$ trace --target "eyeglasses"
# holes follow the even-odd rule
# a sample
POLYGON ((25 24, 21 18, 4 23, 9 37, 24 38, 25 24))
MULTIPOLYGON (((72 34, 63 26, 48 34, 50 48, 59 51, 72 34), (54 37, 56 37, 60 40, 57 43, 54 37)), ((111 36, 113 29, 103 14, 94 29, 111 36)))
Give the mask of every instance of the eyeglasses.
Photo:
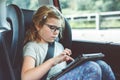
POLYGON ((44 24, 46 25, 50 28, 52 32, 55 32, 56 30, 61 31, 62 29, 62 27, 58 27, 53 25, 48 24, 44 24))

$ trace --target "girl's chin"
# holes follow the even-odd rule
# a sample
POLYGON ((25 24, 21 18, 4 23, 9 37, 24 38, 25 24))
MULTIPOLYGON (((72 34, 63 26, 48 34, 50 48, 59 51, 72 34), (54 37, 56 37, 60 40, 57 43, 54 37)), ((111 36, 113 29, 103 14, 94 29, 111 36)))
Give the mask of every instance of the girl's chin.
POLYGON ((53 42, 56 40, 49 40, 48 42, 52 43, 53 42))

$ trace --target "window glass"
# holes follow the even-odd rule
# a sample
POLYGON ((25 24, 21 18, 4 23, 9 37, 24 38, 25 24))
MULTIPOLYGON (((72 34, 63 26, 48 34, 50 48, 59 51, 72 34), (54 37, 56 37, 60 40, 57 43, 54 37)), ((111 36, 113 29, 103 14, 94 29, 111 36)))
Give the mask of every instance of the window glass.
POLYGON ((72 1, 68 0, 59 0, 60 2, 61 10, 63 14, 68 20, 72 28, 73 38, 73 39, 86 40, 96 41, 111 42, 118 42, 120 39, 117 37, 115 36, 120 35, 120 4, 120 0, 76 0, 72 1))
POLYGON ((38 0, 7 0, 7 5, 11 4, 15 4, 20 7, 20 8, 25 9, 35 10, 39 7, 38 0))
POLYGON ((118 0, 86 0, 88 1, 84 0, 74 0, 74 2, 67 0, 58 0, 60 1, 62 13, 68 18, 73 29, 74 28, 81 28, 85 29, 86 27, 86 29, 91 28, 96 28, 96 25, 99 25, 100 29, 113 28, 120 28, 120 18, 117 17, 120 17, 119 13, 120 7, 119 9, 120 5, 120 1, 118 0), (99 24, 98 22, 99 20, 99 24), (110 23, 112 24, 109 24, 110 23))

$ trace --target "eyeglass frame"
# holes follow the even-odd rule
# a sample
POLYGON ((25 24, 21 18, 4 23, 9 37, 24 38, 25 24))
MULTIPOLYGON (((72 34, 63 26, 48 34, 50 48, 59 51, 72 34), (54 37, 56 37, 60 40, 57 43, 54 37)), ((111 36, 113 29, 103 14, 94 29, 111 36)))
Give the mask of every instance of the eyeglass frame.
POLYGON ((61 31, 62 31, 62 27, 58 27, 54 25, 52 25, 45 23, 47 24, 43 24, 45 25, 53 32, 58 31, 56 30, 61 31))

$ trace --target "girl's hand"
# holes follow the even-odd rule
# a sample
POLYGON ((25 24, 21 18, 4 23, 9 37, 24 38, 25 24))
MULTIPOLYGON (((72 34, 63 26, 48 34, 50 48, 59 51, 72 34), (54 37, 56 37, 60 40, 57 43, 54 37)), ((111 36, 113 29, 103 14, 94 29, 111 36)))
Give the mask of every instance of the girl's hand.
POLYGON ((72 53, 70 49, 66 48, 61 54, 53 58, 54 60, 54 65, 55 65, 64 61, 66 61, 73 60, 71 61, 75 60, 71 57, 70 56, 72 53))

